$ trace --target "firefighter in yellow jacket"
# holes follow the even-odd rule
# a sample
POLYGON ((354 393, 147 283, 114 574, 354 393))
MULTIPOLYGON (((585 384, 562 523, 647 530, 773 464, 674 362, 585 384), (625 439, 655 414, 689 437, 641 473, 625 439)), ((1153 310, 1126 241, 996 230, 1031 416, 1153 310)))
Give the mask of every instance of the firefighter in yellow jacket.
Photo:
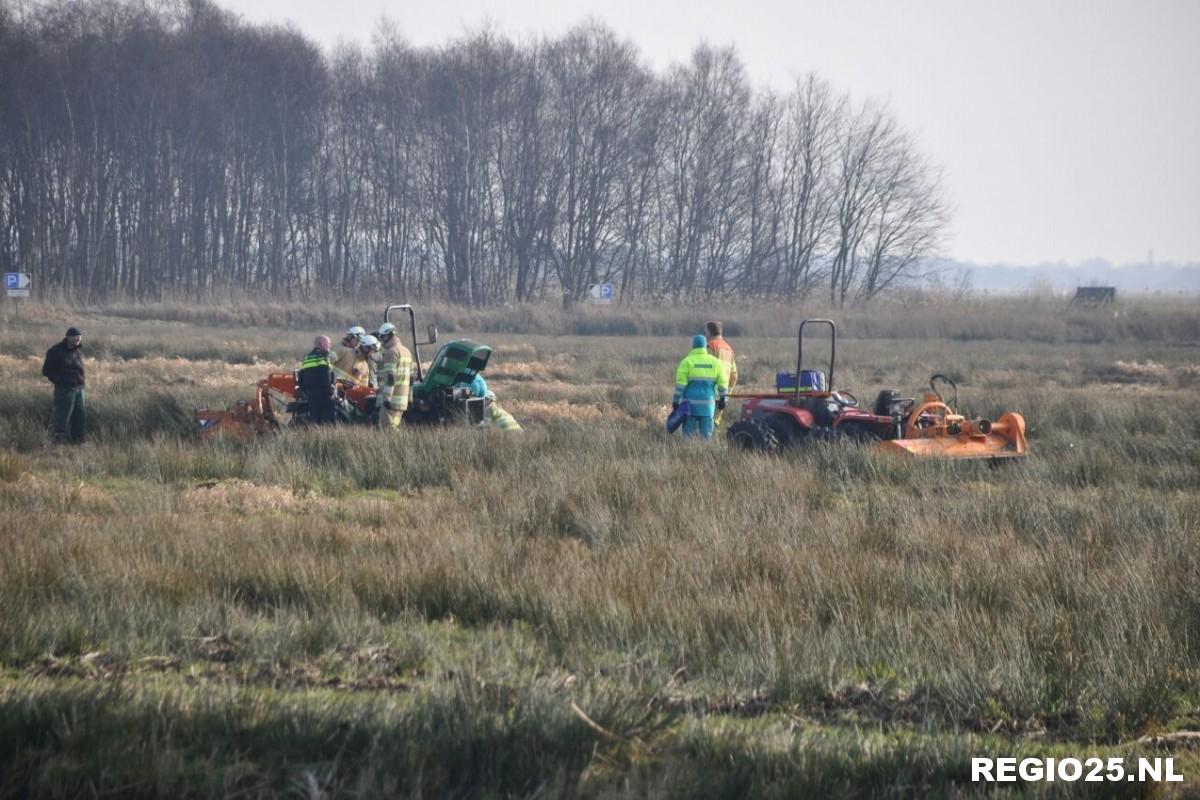
POLYGON ((347 331, 341 342, 342 349, 335 358, 332 365, 336 376, 342 380, 348 380, 359 385, 367 385, 370 377, 370 363, 367 356, 362 353, 361 342, 369 336, 361 326, 352 326, 347 331))
POLYGON ((379 329, 378 335, 381 345, 380 356, 376 374, 379 389, 377 397, 380 408, 379 420, 382 426, 395 429, 400 426, 403 414, 409 403, 411 381, 412 355, 401 342, 395 325, 386 321, 379 329))
POLYGON ((673 408, 677 408, 685 400, 689 406, 689 415, 683 426, 683 438, 690 438, 698 433, 704 439, 712 439, 714 426, 713 419, 715 412, 724 409, 728 388, 727 370, 722 362, 708 352, 706 336, 696 335, 692 341, 692 348, 679 364, 676 374, 673 408))

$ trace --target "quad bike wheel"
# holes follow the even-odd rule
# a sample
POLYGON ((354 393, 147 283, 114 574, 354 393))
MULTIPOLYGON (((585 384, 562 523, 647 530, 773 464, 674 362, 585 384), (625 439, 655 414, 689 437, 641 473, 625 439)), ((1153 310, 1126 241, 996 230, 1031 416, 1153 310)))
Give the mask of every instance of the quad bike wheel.
POLYGON ((740 420, 732 425, 727 432, 727 436, 731 444, 743 450, 770 453, 778 452, 780 448, 779 438, 770 426, 762 422, 754 420, 740 420))

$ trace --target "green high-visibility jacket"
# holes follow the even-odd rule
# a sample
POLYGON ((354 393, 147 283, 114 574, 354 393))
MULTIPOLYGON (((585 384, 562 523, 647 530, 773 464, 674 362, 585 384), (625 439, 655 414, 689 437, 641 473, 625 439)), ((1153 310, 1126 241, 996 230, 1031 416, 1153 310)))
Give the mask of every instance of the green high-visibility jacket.
POLYGON ((711 417, 715 414, 717 398, 724 399, 728 391, 728 379, 727 370, 720 360, 709 353, 705 347, 699 347, 691 350, 679 364, 676 374, 673 403, 688 400, 691 416, 711 417))

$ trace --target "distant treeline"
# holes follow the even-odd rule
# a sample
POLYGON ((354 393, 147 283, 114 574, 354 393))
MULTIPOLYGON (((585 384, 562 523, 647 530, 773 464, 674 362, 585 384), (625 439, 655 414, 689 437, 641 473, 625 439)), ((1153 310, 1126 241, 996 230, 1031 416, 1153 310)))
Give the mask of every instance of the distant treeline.
POLYGON ((836 305, 867 300, 916 276, 939 245, 947 214, 936 173, 886 108, 841 96, 815 75, 802 79, 785 95, 753 90, 735 51, 700 46, 689 61, 658 74, 647 69, 635 47, 596 23, 578 27, 560 38, 517 43, 486 30, 429 50, 410 46, 395 32, 382 31, 368 51, 348 46, 328 55, 295 30, 251 25, 203 0, 170 4, 84 0, 16 6, 0 0, 0 268, 34 273, 36 289, 80 298, 212 296, 231 291, 306 296, 313 290, 426 298, 473 305, 560 298, 568 305, 583 298, 592 283, 613 282, 621 299, 818 298, 836 305))

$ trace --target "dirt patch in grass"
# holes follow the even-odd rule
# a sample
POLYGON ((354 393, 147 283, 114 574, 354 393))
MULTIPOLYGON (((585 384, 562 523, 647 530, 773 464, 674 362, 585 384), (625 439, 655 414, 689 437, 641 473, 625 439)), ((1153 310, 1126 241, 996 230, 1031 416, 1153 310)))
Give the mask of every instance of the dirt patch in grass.
POLYGON ((241 685, 264 686, 275 689, 300 690, 321 688, 356 692, 365 691, 412 691, 415 685, 390 675, 376 673, 362 674, 330 674, 319 665, 309 662, 294 664, 276 662, 259 664, 252 668, 240 670, 217 669, 209 668, 200 674, 205 678, 215 680, 232 680, 241 685))
POLYGON ((75 480, 65 477, 61 479, 48 478, 29 472, 24 472, 8 483, 6 489, 12 501, 20 505, 47 511, 66 511, 78 513, 107 515, 117 513, 120 509, 119 496, 110 490, 82 481, 75 480))
POLYGON ((1093 380, 1109 385, 1158 387, 1165 386, 1189 387, 1200 384, 1200 364, 1167 365, 1153 360, 1117 360, 1111 364, 1097 368, 1090 374, 1093 380))
POLYGON ((10 369, 16 372, 32 370, 34 374, 40 374, 40 371, 43 358, 38 356, 33 356, 19 357, 0 354, 0 371, 9 372, 10 369))
POLYGON ((521 423, 569 420, 578 422, 623 419, 628 416, 618 410, 591 404, 572 404, 564 400, 555 402, 514 400, 503 402, 504 407, 516 416, 521 423))
POLYGON ((298 513, 312 511, 314 507, 314 498, 304 493, 298 494, 290 488, 279 486, 265 486, 238 479, 230 479, 218 481, 209 481, 181 491, 178 502, 180 511, 197 511, 213 513, 230 512, 244 514, 255 514, 267 512, 288 513, 298 513))
POLYGON ((309 661, 256 661, 249 663, 238 659, 238 645, 223 634, 194 639, 191 657, 199 660, 185 663, 175 656, 149 656, 127 660, 105 651, 94 651, 78 656, 58 656, 47 654, 27 665, 23 671, 30 677, 57 680, 105 681, 142 673, 181 673, 189 684, 209 681, 287 690, 330 689, 349 691, 409 691, 415 688, 411 671, 406 671, 410 661, 388 647, 374 647, 342 654, 342 659, 331 664, 309 661))
POLYGON ((538 355, 538 351, 535 346, 528 344, 504 344, 500 345, 496 345, 493 350, 495 358, 512 359, 522 358, 525 359, 536 359, 538 355))
POLYGON ((0 453, 0 482, 10 483, 15 482, 30 470, 28 458, 19 453, 3 450, 0 453))
POLYGON ((570 378, 574 359, 566 354, 559 354, 547 360, 525 361, 505 361, 490 365, 484 376, 489 379, 519 382, 537 381, 541 382, 564 381, 570 378))
POLYGON ((1116 361, 1110 373, 1115 380, 1124 379, 1130 382, 1151 382, 1164 383, 1169 379, 1171 371, 1167 366, 1153 361, 1139 362, 1116 361))

